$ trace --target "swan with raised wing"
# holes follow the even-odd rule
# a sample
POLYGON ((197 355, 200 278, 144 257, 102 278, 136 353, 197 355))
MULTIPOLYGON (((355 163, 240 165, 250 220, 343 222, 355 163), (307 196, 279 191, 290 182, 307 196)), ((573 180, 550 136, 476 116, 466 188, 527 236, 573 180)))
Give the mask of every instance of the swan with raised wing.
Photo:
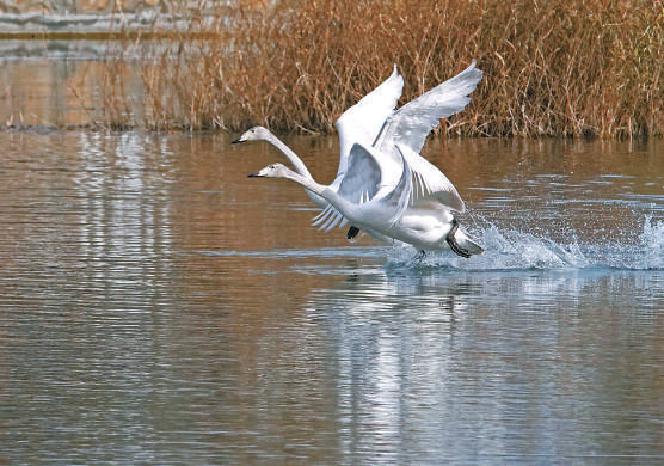
MULTIPOLYGON (((347 170, 350 151, 352 145, 355 141, 369 147, 374 142, 388 117, 393 114, 394 109, 401 94, 404 82, 395 65, 392 73, 385 81, 342 114, 336 121, 336 125, 339 136, 339 162, 337 174, 333 182, 329 186, 332 190, 337 190, 347 170)), ((314 180, 307 167, 297 154, 267 129, 259 126, 250 129, 243 133, 234 143, 262 140, 268 142, 281 152, 290 162, 298 174, 312 181, 314 180)), ((307 194, 314 203, 322 209, 328 206, 328 201, 308 189, 307 194)))
POLYGON ((396 151, 402 166, 399 181, 386 191, 383 183, 386 173, 381 161, 387 156, 374 148, 367 148, 355 143, 350 152, 348 172, 341 182, 337 190, 319 184, 279 164, 270 165, 248 176, 257 177, 284 178, 296 182, 326 200, 334 210, 334 223, 348 219, 354 225, 415 246, 423 259, 426 250, 440 250, 448 248, 460 256, 467 257, 482 253, 483 249, 462 230, 447 203, 451 200, 456 205, 464 204, 451 182, 436 168, 406 146, 397 146, 396 151))
MULTIPOLYGON (((397 110, 393 111, 403 86, 403 79, 395 69, 392 75, 377 88, 344 113, 337 121, 340 145, 340 160, 336 178, 328 187, 337 191, 348 170, 348 158, 352 144, 359 143, 366 147, 373 146, 378 148, 385 161, 383 168, 383 189, 388 190, 394 187, 402 172, 401 161, 395 147, 401 145, 410 149, 416 154, 422 149, 427 136, 440 120, 464 109, 470 100, 468 96, 476 87, 482 76, 474 60, 471 65, 459 74, 428 91, 397 110)), ((313 181, 312 177, 306 166, 294 152, 265 128, 257 127, 246 131, 236 142, 252 140, 266 140, 282 152, 292 163, 297 173, 313 181)), ((308 194, 317 205, 324 209, 313 224, 327 231, 346 222, 336 220, 342 218, 334 207, 309 189, 308 194)), ((440 200, 453 210, 462 212, 466 209, 460 197, 448 196, 444 191, 440 200)), ((350 240, 360 232, 356 226, 351 226, 347 235, 350 240)), ((426 170, 421 176, 427 176, 426 170)))

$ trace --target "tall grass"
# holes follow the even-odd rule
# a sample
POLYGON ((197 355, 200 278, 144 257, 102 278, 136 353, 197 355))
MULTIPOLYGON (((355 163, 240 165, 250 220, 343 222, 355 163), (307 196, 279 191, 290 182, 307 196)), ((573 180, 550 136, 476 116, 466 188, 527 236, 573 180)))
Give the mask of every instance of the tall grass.
MULTIPOLYGON (((258 2, 237 2, 221 15, 205 40, 189 35, 200 31, 196 25, 170 43, 155 42, 139 64, 145 91, 145 113, 142 121, 131 121, 131 116, 111 105, 107 116, 108 124, 139 124, 154 128, 197 128, 222 127, 236 131, 258 123, 277 130, 329 132, 340 114, 389 75, 395 62, 406 79, 402 104, 466 67, 473 58, 486 73, 467 110, 442 125, 444 134, 487 135, 632 137, 664 134, 664 9, 659 1, 554 0, 520 0, 512 3, 499 0, 394 0, 390 1, 314 0, 307 2, 281 0, 274 6, 264 6, 258 2)), ((108 94, 122 95, 120 80, 107 82, 108 94)))

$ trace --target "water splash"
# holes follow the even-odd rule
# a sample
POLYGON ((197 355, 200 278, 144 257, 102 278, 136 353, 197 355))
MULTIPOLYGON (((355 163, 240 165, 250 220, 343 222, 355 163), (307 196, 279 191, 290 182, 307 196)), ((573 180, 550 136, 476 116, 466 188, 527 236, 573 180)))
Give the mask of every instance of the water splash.
POLYGON ((652 216, 646 216, 641 233, 636 230, 631 244, 621 241, 599 243, 581 242, 572 230, 565 235, 571 240, 565 243, 531 233, 512 230, 502 230, 494 225, 473 231, 474 235, 485 248, 485 254, 467 259, 461 258, 447 251, 428 254, 422 262, 415 258, 416 251, 411 247, 406 245, 397 246, 389 256, 386 266, 390 268, 441 268, 484 271, 491 270, 569 270, 592 269, 657 270, 664 270, 664 221, 654 221, 652 216))
POLYGON ((664 269, 664 221, 654 221, 650 215, 646 217, 643 230, 639 238, 642 247, 644 258, 643 262, 646 269, 655 270, 664 269))

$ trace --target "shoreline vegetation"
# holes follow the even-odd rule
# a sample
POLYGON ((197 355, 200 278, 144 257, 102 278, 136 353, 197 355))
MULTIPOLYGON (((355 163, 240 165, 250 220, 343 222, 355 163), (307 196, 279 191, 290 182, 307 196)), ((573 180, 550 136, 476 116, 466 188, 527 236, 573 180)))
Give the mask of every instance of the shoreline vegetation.
POLYGON ((236 132, 258 124, 279 132, 333 133, 335 118, 389 75, 395 62, 405 79, 402 104, 462 70, 475 58, 485 75, 465 112, 443 122, 436 132, 448 136, 594 137, 626 139, 664 135, 664 8, 659 1, 521 1, 401 0, 386 1, 318 0, 310 2, 283 0, 275 2, 240 1, 223 7, 212 21, 198 21, 193 17, 187 30, 174 32, 155 30, 110 37, 120 52, 106 57, 101 87, 103 110, 91 126, 110 129, 197 130, 220 128, 236 132), (139 75, 140 94, 129 88, 139 75))

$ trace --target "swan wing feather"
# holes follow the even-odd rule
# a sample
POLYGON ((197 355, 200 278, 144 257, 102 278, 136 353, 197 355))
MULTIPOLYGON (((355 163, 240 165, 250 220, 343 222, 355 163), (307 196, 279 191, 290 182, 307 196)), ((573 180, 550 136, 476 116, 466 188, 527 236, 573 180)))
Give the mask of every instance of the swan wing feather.
POLYGON ((448 117, 464 109, 470 101, 469 94, 473 92, 482 78, 482 71, 475 66, 477 62, 473 61, 470 66, 457 75, 435 87, 405 105, 389 117, 376 143, 382 151, 389 151, 397 144, 408 147, 418 154, 424 145, 427 135, 438 125, 441 118, 448 117))
POLYGON ((413 193, 414 185, 413 181, 414 177, 410 166, 408 162, 401 152, 398 147, 396 149, 400 156, 402 164, 402 171, 399 181, 391 192, 386 195, 381 201, 393 210, 394 212, 391 218, 391 222, 393 225, 398 222, 408 207, 413 193))
POLYGON ((347 172, 351 149, 354 143, 359 143, 369 148, 375 141, 387 119, 394 113, 394 109, 400 97, 404 83, 403 77, 399 73, 394 65, 393 73, 380 85, 347 110, 337 119, 336 126, 339 134, 340 156, 337 178, 347 172))
POLYGON ((356 143, 352 147, 350 153, 348 167, 348 171, 339 185, 338 194, 350 202, 355 203, 361 203, 366 202, 374 197, 380 188, 381 180, 381 169, 375 157, 370 150, 360 144, 356 143))
MULTIPOLYGON (((351 149, 348 167, 348 173, 341 180, 337 193, 347 201, 356 204, 364 203, 373 198, 380 188, 381 176, 381 170, 374 156, 370 151, 359 144, 354 144, 351 149)), ((347 225, 348 220, 330 203, 320 214, 313 219, 312 225, 326 232, 337 226, 347 225)))
POLYGON ((312 226, 318 226, 326 221, 327 219, 335 209, 334 208, 331 204, 328 204, 312 221, 312 226))
POLYGON ((465 204, 454 185, 437 167, 421 156, 413 151, 407 146, 399 145, 397 148, 400 154, 412 171, 413 185, 410 201, 410 206, 419 206, 425 204, 439 203, 450 209, 455 210, 461 213, 465 212, 465 204))

